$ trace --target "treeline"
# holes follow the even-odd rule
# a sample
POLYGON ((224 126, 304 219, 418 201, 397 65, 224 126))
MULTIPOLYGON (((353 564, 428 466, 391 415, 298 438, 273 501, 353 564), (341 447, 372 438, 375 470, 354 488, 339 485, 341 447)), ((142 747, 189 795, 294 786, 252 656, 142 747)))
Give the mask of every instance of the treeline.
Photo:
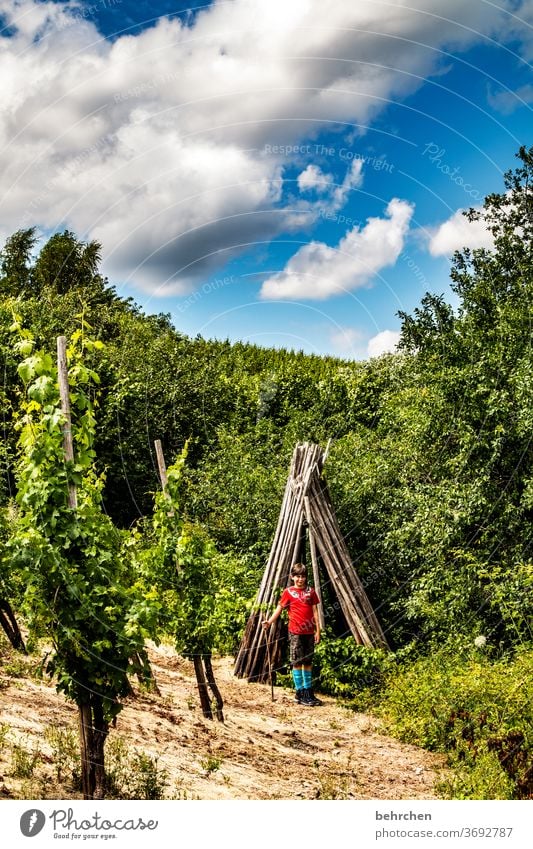
POLYGON ((53 351, 57 334, 69 335, 83 323, 105 346, 99 365, 101 382, 95 450, 99 469, 106 472, 105 506, 114 521, 125 528, 150 511, 158 481, 152 441, 160 437, 168 457, 176 457, 189 439, 186 504, 190 518, 204 525, 221 552, 245 558, 251 573, 246 592, 252 592, 269 549, 291 452, 297 440, 334 441, 326 473, 341 523, 357 567, 395 648, 417 638, 442 640, 455 633, 484 634, 502 648, 530 637, 531 576, 533 384, 531 346, 531 191, 527 184, 532 161, 524 150, 521 169, 507 176, 507 194, 490 196, 483 213, 495 236, 495 250, 465 251, 455 257, 451 280, 460 304, 455 311, 438 296, 427 294, 413 316, 403 315, 400 353, 361 363, 243 344, 187 338, 173 327, 167 315, 147 316, 130 300, 122 299, 99 273, 99 245, 82 243, 70 232, 54 235, 34 257, 35 231, 20 231, 7 240, 0 257, 0 342, 4 364, 1 498, 5 505, 14 491, 12 466, 17 435, 11 424, 20 392, 9 329, 15 308, 42 346, 53 351))
MULTIPOLYGON (((520 149, 518 169, 506 175, 504 192, 487 197, 483 210, 469 215, 483 218, 494 237, 494 248, 456 253, 450 277, 459 304, 454 310, 439 295, 427 294, 412 316, 403 313, 400 352, 362 363, 235 343, 188 338, 173 327, 168 315, 146 316, 131 299, 122 299, 99 272, 100 248, 96 243, 85 244, 70 232, 54 235, 35 255, 35 230, 16 232, 4 245, 0 260, 0 345, 4 365, 0 500, 5 509, 0 527, 8 533, 7 509, 16 487, 13 472, 17 435, 13 425, 21 394, 9 329, 15 310, 43 348, 53 351, 56 335, 69 335, 82 325, 105 345, 99 360, 100 383, 94 448, 99 470, 105 473, 104 504, 114 522, 125 529, 152 510, 154 492, 159 488, 152 442, 161 438, 168 458, 174 459, 189 440, 182 497, 187 519, 204 528, 217 550, 219 649, 234 649, 261 576, 275 525, 290 456, 296 441, 334 439, 325 474, 353 559, 397 657, 409 658, 449 650, 460 658, 475 645, 489 661, 509 657, 532 639, 533 571, 531 556, 533 505, 533 360, 531 351, 533 230, 533 150, 520 149)), ((324 681, 334 679, 339 649, 326 641, 323 651, 324 681)), ((350 666, 346 656, 337 670, 339 681, 350 666)), ((342 623, 330 623, 330 635, 342 633, 342 623)), ((355 652, 365 670, 369 660, 355 652)))

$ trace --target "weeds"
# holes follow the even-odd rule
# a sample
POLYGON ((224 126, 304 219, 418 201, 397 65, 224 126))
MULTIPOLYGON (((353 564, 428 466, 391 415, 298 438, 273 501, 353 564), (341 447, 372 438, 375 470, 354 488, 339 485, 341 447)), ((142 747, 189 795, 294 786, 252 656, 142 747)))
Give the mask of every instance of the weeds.
POLYGON ((24 779, 32 778, 37 764, 41 759, 41 755, 38 747, 30 751, 26 749, 20 744, 14 744, 12 749, 11 766, 11 776, 15 778, 24 779))
POLYGON ((316 798, 322 800, 344 800, 350 798, 349 787, 349 783, 346 777, 342 777, 337 775, 327 774, 318 776, 319 787, 316 792, 316 798))
POLYGON ((208 775, 216 771, 220 768, 222 762, 222 758, 218 758, 214 756, 210 755, 200 761, 202 767, 208 775))
POLYGON ((155 800, 163 799, 165 790, 168 785, 168 771, 158 767, 158 758, 154 758, 143 752, 135 751, 131 753, 123 738, 118 737, 108 743, 106 755, 107 798, 124 799, 155 800))
POLYGON ((46 728, 45 733, 45 739, 51 748, 56 771, 56 777, 59 784, 62 780, 64 775, 68 774, 75 780, 80 768, 79 739, 72 729, 57 725, 51 725, 46 728))

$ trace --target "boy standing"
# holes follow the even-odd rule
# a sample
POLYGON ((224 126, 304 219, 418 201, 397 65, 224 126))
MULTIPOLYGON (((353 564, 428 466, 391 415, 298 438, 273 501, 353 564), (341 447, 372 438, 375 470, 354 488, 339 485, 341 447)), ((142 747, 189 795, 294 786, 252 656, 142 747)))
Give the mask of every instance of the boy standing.
POLYGON ((307 586, 307 573, 305 565, 299 563, 294 565, 291 570, 293 585, 285 589, 275 610, 271 617, 263 622, 263 626, 267 631, 284 609, 288 609, 289 621, 289 634, 290 656, 293 678, 296 690, 295 701, 299 704, 310 706, 321 705, 321 701, 315 698, 312 687, 312 660, 315 646, 320 640, 320 625, 317 607, 320 601, 314 589, 307 586))

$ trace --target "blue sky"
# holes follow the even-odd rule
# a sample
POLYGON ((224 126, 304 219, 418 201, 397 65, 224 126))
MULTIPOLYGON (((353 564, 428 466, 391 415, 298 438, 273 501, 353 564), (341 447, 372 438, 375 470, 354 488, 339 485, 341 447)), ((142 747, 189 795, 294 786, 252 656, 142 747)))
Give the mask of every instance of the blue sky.
POLYGON ((5 89, 0 113, 2 193, 0 228, 4 238, 19 227, 36 225, 44 236, 66 227, 102 243, 105 272, 121 294, 133 296, 146 310, 170 312, 177 328, 189 334, 251 341, 361 359, 393 348, 399 328, 398 310, 412 311, 427 289, 449 297, 449 258, 462 244, 489 245, 482 227, 469 227, 459 210, 478 205, 487 192, 502 190, 502 173, 512 166, 519 145, 531 145, 533 16, 532 0, 505 2, 430 0, 409 3, 368 0, 351 5, 342 0, 233 0, 205 5, 111 0, 62 3, 0 0, 4 29, 0 43, 0 66, 5 89))

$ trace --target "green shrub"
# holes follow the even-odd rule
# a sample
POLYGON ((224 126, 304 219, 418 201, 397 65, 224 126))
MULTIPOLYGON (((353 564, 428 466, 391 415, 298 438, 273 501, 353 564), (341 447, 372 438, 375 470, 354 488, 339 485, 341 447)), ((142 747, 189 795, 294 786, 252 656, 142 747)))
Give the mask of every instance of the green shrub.
POLYGON ((352 636, 341 640, 323 636, 315 651, 315 665, 317 686, 322 692, 354 701, 354 706, 360 707, 371 698, 371 694, 377 691, 383 683, 385 672, 393 662, 393 656, 382 650, 369 648, 357 644, 352 636))
POLYGON ((446 752, 456 775, 444 788, 447 795, 457 798, 491 799, 496 798, 525 799, 533 797, 533 706, 531 698, 531 685, 533 681, 533 651, 524 647, 511 658, 504 658, 491 662, 482 650, 473 648, 469 654, 452 652, 449 648, 418 660, 388 676, 376 711, 384 718, 390 731, 404 741, 421 745, 433 751, 446 752))

